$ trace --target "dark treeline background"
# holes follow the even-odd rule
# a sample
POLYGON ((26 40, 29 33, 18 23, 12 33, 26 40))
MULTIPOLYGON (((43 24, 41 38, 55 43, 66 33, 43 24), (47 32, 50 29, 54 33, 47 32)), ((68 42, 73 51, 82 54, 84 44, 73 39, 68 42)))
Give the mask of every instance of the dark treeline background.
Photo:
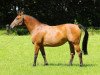
POLYGON ((100 27, 100 0, 0 0, 0 28, 5 28, 6 25, 11 23, 16 16, 17 14, 17 9, 21 9, 24 8, 24 12, 27 14, 32 16, 36 18, 40 21, 44 23, 46 23, 50 25, 53 25, 65 23, 74 23, 76 22, 81 24, 85 26, 86 27, 100 27))

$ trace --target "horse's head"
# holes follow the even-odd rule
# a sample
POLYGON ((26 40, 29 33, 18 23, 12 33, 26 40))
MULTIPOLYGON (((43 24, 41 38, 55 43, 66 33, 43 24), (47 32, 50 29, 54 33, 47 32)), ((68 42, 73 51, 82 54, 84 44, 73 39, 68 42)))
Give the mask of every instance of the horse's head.
POLYGON ((19 11, 17 16, 12 23, 11 22, 10 28, 14 28, 15 26, 22 25, 24 18, 24 14, 21 10, 20 13, 19 11))

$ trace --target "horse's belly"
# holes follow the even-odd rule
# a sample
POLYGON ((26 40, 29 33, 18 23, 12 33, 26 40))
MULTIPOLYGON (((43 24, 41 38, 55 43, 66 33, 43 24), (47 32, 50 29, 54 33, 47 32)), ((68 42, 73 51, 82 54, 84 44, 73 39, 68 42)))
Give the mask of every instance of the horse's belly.
POLYGON ((52 40, 52 37, 50 40, 44 41, 43 45, 44 43, 44 46, 48 46, 53 47, 60 46, 67 42, 67 39, 63 39, 59 40, 55 39, 56 40, 52 40))
POLYGON ((62 45, 67 42, 67 37, 65 28, 62 29, 64 30, 62 30, 58 28, 53 28, 55 29, 51 28, 51 30, 47 30, 47 31, 43 39, 43 42, 44 46, 52 46, 53 47, 62 45))

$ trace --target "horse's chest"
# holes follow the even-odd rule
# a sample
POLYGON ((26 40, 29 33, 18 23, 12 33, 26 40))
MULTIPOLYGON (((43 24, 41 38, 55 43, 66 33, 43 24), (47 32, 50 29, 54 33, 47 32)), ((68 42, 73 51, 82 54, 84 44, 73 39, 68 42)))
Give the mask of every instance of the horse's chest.
POLYGON ((34 33, 32 36, 32 42, 41 43, 43 37, 41 33, 34 33))

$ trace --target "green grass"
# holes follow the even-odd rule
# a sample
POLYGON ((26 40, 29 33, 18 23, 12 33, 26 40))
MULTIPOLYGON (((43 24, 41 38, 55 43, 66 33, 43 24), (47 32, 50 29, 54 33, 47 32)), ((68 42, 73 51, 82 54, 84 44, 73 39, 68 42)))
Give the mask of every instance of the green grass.
POLYGON ((32 45, 30 36, 27 35, 27 36, 8 35, 2 33, 5 33, 5 31, 0 31, 0 75, 100 75, 100 43, 100 34, 99 34, 96 32, 93 33, 95 34, 91 34, 91 31, 90 33, 88 47, 88 51, 89 55, 83 55, 84 66, 83 67, 79 67, 79 61, 77 53, 76 54, 74 59, 73 66, 68 66, 68 64, 70 57, 69 50, 69 46, 67 42, 65 45, 57 47, 46 47, 45 50, 46 48, 47 59, 49 64, 48 66, 44 66, 43 61, 43 59, 40 53, 39 54, 37 62, 37 66, 35 67, 32 66, 33 62, 34 49, 34 45, 32 45))

